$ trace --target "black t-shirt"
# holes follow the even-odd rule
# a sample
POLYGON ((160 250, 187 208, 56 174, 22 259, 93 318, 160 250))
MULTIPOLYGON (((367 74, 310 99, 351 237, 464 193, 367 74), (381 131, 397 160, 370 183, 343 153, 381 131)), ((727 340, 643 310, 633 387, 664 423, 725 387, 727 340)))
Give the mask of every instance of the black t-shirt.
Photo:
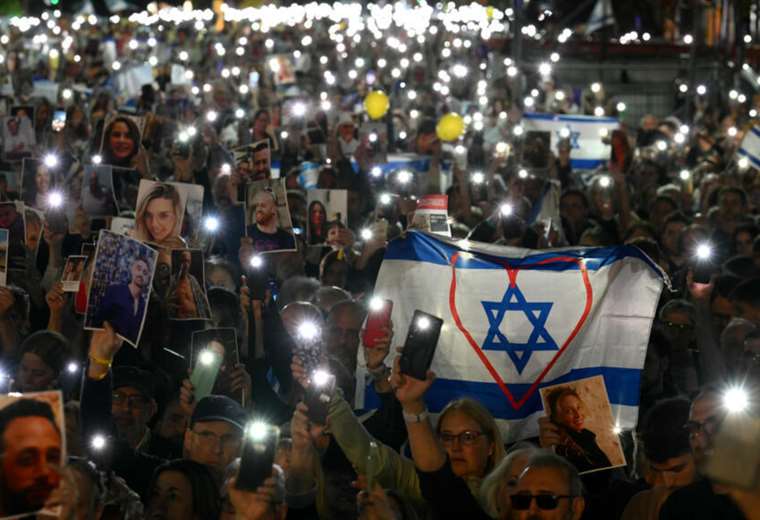
POLYGON ((254 224, 248 227, 248 236, 252 238, 255 252, 263 252, 283 250, 295 250, 295 245, 293 235, 280 228, 274 233, 267 233, 262 231, 254 224))
POLYGON ((660 520, 674 520, 678 519, 701 520, 711 520, 715 519, 728 520, 744 520, 745 516, 728 496, 714 493, 710 481, 706 479, 702 479, 692 484, 684 487, 673 492, 664 503, 660 511, 660 520))

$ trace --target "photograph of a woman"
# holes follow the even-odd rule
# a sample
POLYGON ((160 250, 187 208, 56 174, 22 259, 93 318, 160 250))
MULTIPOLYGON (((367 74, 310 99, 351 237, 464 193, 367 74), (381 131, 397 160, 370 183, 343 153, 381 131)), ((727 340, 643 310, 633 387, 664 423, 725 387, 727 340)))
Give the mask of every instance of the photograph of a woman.
POLYGON ((27 158, 23 160, 22 173, 22 198, 25 204, 39 210, 46 210, 48 197, 55 183, 53 172, 41 161, 34 159, 27 158))
POLYGON ((133 235, 136 239, 162 247, 171 248, 185 248, 184 242, 179 236, 182 225, 182 221, 185 210, 185 201, 176 187, 171 184, 141 180, 137 203, 136 220, 133 235))
POLYGON ((625 460, 619 440, 613 432, 615 425, 603 378, 599 376, 593 377, 541 389, 540 391, 548 417, 560 432, 561 443, 555 446, 556 453, 566 458, 582 473, 614 467, 625 464, 625 460))
POLYGON ((347 190, 312 189, 307 191, 307 244, 312 245, 332 245, 340 229, 347 227, 347 190))
POLYGON ((320 244, 325 242, 327 234, 327 210, 322 202, 318 200, 313 200, 308 207, 308 227, 309 245, 320 244))
POLYGON ((123 116, 116 116, 107 123, 103 135, 101 147, 102 164, 126 168, 133 167, 133 160, 139 152, 141 138, 139 129, 136 123, 130 118, 123 116))

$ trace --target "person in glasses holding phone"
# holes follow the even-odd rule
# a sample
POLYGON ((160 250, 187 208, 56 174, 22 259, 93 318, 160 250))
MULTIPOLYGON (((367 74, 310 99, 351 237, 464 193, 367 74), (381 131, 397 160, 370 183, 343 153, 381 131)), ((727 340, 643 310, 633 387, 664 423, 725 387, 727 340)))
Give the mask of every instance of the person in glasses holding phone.
POLYGON ((519 477, 515 493, 510 496, 511 509, 510 520, 580 520, 585 508, 582 483, 575 467, 563 458, 550 452, 541 450, 530 457, 527 465, 519 477))

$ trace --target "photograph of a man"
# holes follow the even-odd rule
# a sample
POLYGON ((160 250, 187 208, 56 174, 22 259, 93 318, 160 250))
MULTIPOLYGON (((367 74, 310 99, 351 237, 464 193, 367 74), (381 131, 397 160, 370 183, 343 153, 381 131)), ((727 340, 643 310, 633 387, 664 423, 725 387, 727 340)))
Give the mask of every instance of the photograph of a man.
POLYGON ((0 518, 13 518, 32 514, 43 509, 48 499, 61 482, 60 471, 65 458, 65 445, 62 433, 64 429, 62 408, 58 409, 57 420, 51 402, 61 407, 61 397, 59 392, 46 392, 4 398, 0 403, 0 423, 0 518))
POLYGON ((84 327, 91 330, 101 329, 105 321, 109 322, 119 336, 134 346, 139 342, 157 258, 157 252, 143 243, 126 236, 116 234, 110 231, 102 230, 98 241, 84 327))
POLYGON ((205 291, 203 254, 201 250, 182 249, 172 251, 172 273, 168 301, 168 311, 170 319, 186 320, 193 319, 210 319, 210 309, 205 291))
POLYGON ((248 190, 246 217, 246 235, 252 239, 254 250, 259 253, 281 251, 296 250, 295 239, 292 228, 292 223, 285 193, 284 180, 262 181, 250 184, 248 190))
POLYGON ((23 204, 15 202, 4 202, 0 204, 0 228, 9 230, 8 256, 9 264, 9 269, 25 270, 26 251, 24 242, 26 237, 25 228, 25 223, 23 215, 23 204))

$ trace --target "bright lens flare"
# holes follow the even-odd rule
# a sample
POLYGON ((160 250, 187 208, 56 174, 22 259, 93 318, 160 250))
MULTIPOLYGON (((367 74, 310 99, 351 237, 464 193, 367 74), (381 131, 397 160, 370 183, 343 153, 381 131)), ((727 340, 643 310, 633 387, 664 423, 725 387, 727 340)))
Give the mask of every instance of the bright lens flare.
POLYGON ((55 191, 48 194, 48 205, 53 208, 58 208, 62 206, 63 202, 63 196, 61 192, 55 191))
POLYGON ((499 209, 501 215, 505 217, 511 216, 513 212, 513 208, 511 204, 507 203, 502 203, 499 209))
POLYGON ((97 434, 92 437, 91 442, 91 446, 94 450, 99 451, 105 448, 106 444, 106 439, 102 434, 97 434))
POLYGON ((749 400, 748 393, 742 387, 732 387, 725 392, 723 398, 723 405, 730 413, 740 413, 746 411, 749 406, 749 400))
POLYGON ((330 373, 325 370, 321 369, 316 369, 312 374, 311 378, 312 382, 315 386, 320 387, 326 385, 330 378, 330 373))
POLYGON ((250 261, 250 265, 255 269, 256 269, 260 268, 263 264, 263 260, 261 256, 257 255, 256 255, 252 257, 250 261))
POLYGON ((249 424, 247 428, 247 434, 249 438, 253 441, 259 442, 265 440, 267 436, 268 432, 268 428, 267 424, 262 421, 256 421, 249 424))
POLYGON ((307 340, 312 340, 318 337, 319 333, 319 327, 314 323, 310 321, 305 321, 298 326, 298 333, 301 338, 307 340))
POLYGON ((370 310, 374 312, 378 312, 382 310, 384 306, 384 304, 383 300, 379 297, 376 296, 371 298, 369 305, 370 310))
POLYGON ((216 232, 219 228, 220 224, 218 218, 213 216, 207 216, 204 222, 204 226, 207 231, 212 232, 216 232))
POLYGON ((708 244, 703 243, 698 245, 696 251, 696 255, 699 260, 708 260, 712 255, 712 247, 708 244))
POLYGON ((212 365, 215 359, 215 353, 210 350, 203 350, 199 356, 199 361, 202 365, 207 366, 212 365))
POLYGON ((431 323, 429 318, 425 316, 422 316, 417 319, 416 324, 417 328, 422 331, 426 330, 430 327, 431 323))
POLYGON ((362 239, 362 240, 367 241, 372 239, 373 235, 372 231, 368 228, 365 228, 361 230, 360 235, 362 239))

